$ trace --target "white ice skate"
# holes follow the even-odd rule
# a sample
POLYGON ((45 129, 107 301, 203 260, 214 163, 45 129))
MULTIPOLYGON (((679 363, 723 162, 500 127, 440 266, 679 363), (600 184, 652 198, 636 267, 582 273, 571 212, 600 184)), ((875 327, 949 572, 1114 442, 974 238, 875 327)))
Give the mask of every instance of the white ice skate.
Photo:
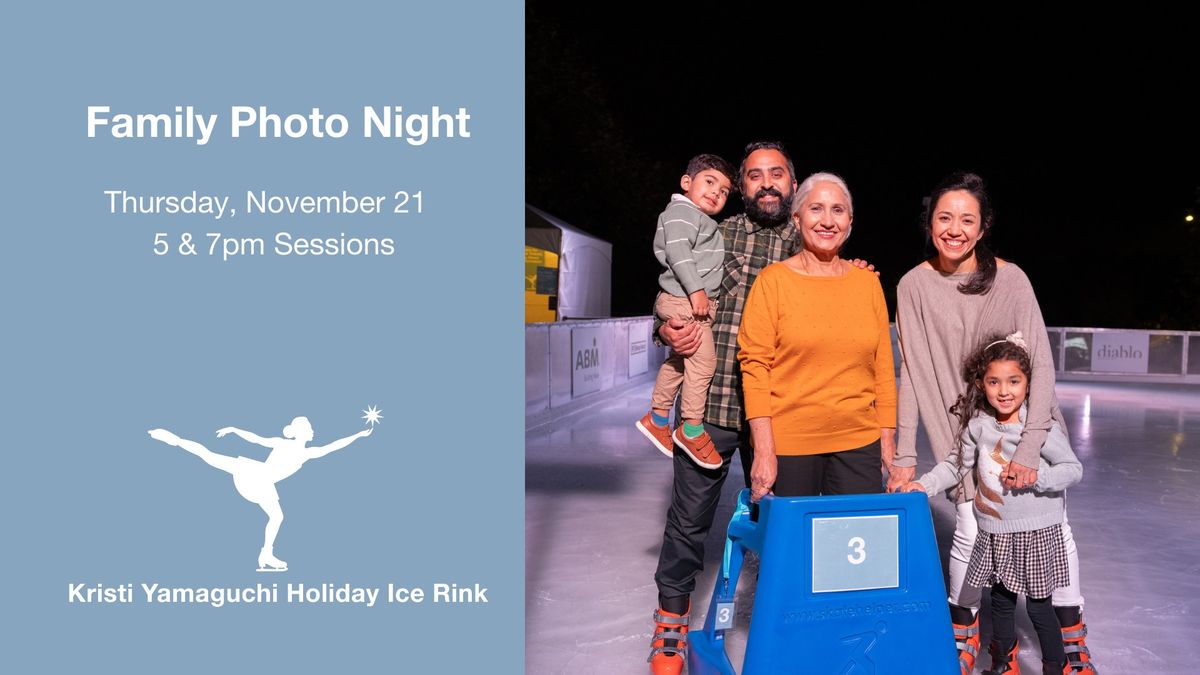
POLYGON ((258 572, 283 572, 287 571, 287 563, 273 556, 273 547, 263 547, 260 552, 258 559, 258 572))

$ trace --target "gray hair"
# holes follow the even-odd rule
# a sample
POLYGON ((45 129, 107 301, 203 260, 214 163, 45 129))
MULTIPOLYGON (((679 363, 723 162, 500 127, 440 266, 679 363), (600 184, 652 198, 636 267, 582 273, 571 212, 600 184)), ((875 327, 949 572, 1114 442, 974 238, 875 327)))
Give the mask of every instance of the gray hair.
POLYGON ((845 181, 839 175, 828 172, 818 172, 810 175, 799 185, 792 200, 791 213, 793 215, 798 212, 807 196, 819 182, 832 182, 845 193, 849 215, 853 218, 853 203, 852 196, 845 181))

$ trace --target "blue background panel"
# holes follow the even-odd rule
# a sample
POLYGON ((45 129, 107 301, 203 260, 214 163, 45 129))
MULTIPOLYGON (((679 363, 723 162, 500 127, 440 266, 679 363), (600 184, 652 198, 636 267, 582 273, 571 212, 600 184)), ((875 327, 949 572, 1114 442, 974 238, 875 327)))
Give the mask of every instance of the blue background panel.
POLYGON ((3 234, 0 258, 4 470, 0 474, 5 554, 0 562, 0 673, 202 673, 523 672, 523 489, 520 381, 519 336, 524 144, 523 8, 519 3, 453 2, 435 3, 6 3, 0 11, 0 57, 6 66, 0 157, 3 234), (161 426, 225 455, 264 459, 268 450, 214 431, 228 425, 275 437, 296 415, 310 418, 318 446, 363 430, 362 411, 373 404, 384 413, 372 436, 311 463, 277 485, 285 517, 274 552, 291 565, 288 573, 255 573, 266 515, 236 492, 229 475, 146 435, 161 426), (153 255, 154 233, 190 234, 203 245, 210 230, 234 237, 386 237, 395 240, 395 256, 243 257, 153 255), (246 191, 283 195, 340 195, 362 195, 423 192, 422 214, 248 214, 243 211, 246 191), (109 106, 113 113, 172 113, 177 105, 220 116, 212 139, 87 137, 87 106, 109 106), (363 107, 402 106, 406 112, 469 110, 471 137, 431 139, 423 145, 362 135, 363 107), (344 138, 231 138, 230 108, 261 105, 278 114, 343 113, 352 126, 344 138), (106 189, 146 195, 229 195, 237 216, 110 213, 106 189), (287 603, 288 584, 423 587, 430 595, 424 603, 287 603), (147 604, 140 583, 199 589, 281 584, 278 603, 147 604), (71 583, 134 587, 133 603, 69 603, 71 583), (438 583, 487 587, 487 603, 434 603, 431 592, 438 583), (461 434, 463 429, 488 430, 487 443, 461 434))

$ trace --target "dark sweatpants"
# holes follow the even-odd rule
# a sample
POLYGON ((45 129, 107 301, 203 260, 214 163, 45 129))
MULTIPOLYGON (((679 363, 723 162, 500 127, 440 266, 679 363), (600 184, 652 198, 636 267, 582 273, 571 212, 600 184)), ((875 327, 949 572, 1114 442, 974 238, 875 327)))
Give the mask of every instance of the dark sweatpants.
MULTIPOLYGON (((711 470, 698 467, 683 451, 674 452, 673 463, 674 472, 672 501, 667 517, 655 580, 662 598, 686 598, 694 591, 696 577, 703 566, 704 542, 712 525, 724 482, 729 470, 734 452, 740 447, 747 486, 752 457, 748 427, 743 432, 706 423, 705 427, 723 460, 720 469, 711 470)), ((674 612, 671 607, 663 607, 674 612)))

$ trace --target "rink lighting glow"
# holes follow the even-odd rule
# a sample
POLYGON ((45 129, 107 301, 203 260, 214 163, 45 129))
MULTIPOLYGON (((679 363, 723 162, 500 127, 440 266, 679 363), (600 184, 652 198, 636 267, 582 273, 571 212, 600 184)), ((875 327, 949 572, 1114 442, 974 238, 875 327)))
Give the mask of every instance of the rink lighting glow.
POLYGON ((1172 435, 1171 453, 1172 457, 1178 459, 1182 448, 1186 441, 1186 436, 1184 431, 1185 427, 1185 418, 1183 410, 1177 411, 1177 428, 1176 433, 1172 435))
POLYGON ((1090 440, 1091 436, 1091 394, 1085 395, 1082 413, 1081 428, 1081 440, 1090 440))

